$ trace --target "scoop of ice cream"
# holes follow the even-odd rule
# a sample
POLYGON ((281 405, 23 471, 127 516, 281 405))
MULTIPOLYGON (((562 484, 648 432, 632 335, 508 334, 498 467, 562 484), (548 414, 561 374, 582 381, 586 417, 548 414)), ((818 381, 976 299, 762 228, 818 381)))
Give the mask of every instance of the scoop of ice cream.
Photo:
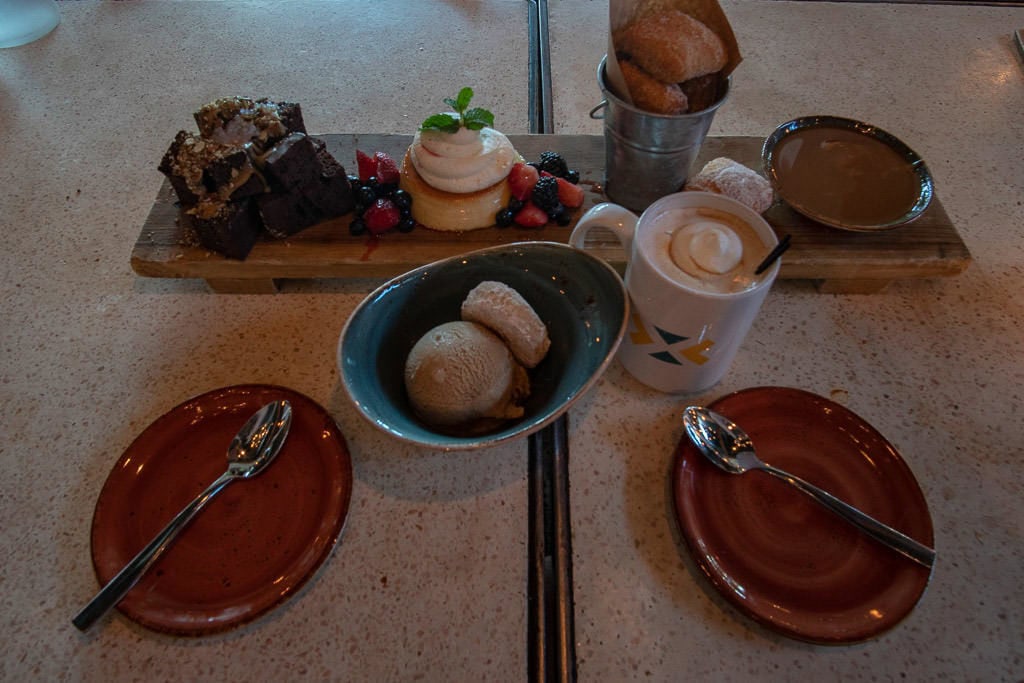
POLYGON ((432 187, 443 191, 462 194, 475 192, 491 186, 507 177, 518 155, 506 136, 495 129, 487 127, 476 131, 461 126, 456 133, 450 133, 434 130, 417 131, 409 151, 412 164, 423 180, 432 187))
POLYGON ((519 363, 529 368, 535 367, 546 355, 550 345, 547 328, 527 301, 513 288, 503 283, 494 281, 484 281, 471 290, 461 306, 462 319, 482 324, 498 334, 506 343, 519 363))
POLYGON ((681 270, 699 279, 702 273, 724 274, 730 271, 741 262, 743 254, 743 245, 741 239, 731 227, 711 220, 701 220, 681 227, 673 234, 669 247, 671 259, 681 270))
POLYGON ((523 415, 523 408, 518 404, 529 394, 529 381, 525 371, 514 359, 506 344, 490 330, 473 322, 455 321, 440 325, 430 330, 414 345, 407 358, 405 369, 405 384, 412 406, 424 421, 437 426, 457 426, 484 418, 517 418, 523 415))

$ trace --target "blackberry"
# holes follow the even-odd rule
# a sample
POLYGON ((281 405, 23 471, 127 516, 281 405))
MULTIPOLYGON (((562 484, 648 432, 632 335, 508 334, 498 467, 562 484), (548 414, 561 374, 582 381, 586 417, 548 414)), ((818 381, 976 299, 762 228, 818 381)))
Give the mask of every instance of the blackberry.
POLYGON ((557 177, 564 177, 568 172, 567 164, 561 155, 552 151, 541 152, 540 161, 537 167, 539 171, 546 171, 557 177))
POLYGON ((538 181, 534 187, 532 194, 532 200, 535 205, 546 213, 549 213, 557 207, 561 207, 558 196, 558 183, 556 177, 543 176, 538 181))
POLYGON ((496 220, 496 227, 503 228, 511 226, 513 222, 514 212, 509 208, 504 208, 497 212, 495 220, 496 220))

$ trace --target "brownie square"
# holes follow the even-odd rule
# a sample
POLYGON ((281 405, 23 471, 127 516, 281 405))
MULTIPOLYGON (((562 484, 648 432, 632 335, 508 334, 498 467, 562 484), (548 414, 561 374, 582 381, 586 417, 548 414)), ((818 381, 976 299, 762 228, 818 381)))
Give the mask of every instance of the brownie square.
POLYGON ((260 217, 267 232, 272 236, 278 238, 284 238, 295 234, 322 221, 323 212, 305 197, 301 190, 293 192, 277 192, 260 196, 257 201, 260 217))
POLYGON ((186 232, 191 232, 204 247, 233 259, 242 260, 246 258, 262 232, 262 226, 257 205, 252 197, 238 201, 225 202, 214 199, 207 199, 194 206, 180 211, 186 232))
POLYGON ((245 97, 228 97, 219 99, 205 105, 193 114, 202 137, 241 145, 251 141, 261 145, 270 145, 294 132, 306 133, 300 105, 296 103, 274 102, 265 98, 256 100, 245 97))
POLYGON ((316 147, 307 135, 300 133, 293 133, 277 143, 263 159, 263 171, 274 189, 289 191, 299 188, 303 185, 318 182, 321 175, 321 166, 316 147))
POLYGON ((245 150, 239 147, 221 144, 206 140, 185 131, 179 131, 157 168, 167 176, 181 203, 188 206, 194 205, 209 195, 214 195, 222 199, 240 199, 265 191, 264 183, 255 170, 245 150))

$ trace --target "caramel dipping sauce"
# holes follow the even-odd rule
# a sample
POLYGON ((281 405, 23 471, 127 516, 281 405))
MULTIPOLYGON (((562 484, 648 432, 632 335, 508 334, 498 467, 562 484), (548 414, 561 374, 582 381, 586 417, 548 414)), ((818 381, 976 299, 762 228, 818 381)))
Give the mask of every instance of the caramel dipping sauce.
MULTIPOLYGON (((915 164, 923 164, 914 152, 887 134, 838 125, 811 125, 780 136, 770 153, 770 174, 781 197, 794 208, 810 217, 835 227, 866 230, 894 227, 915 217, 926 207, 930 197, 930 180, 925 169, 923 179, 915 168, 915 164)), ((849 120, 833 119, 842 124, 857 124, 849 120)))

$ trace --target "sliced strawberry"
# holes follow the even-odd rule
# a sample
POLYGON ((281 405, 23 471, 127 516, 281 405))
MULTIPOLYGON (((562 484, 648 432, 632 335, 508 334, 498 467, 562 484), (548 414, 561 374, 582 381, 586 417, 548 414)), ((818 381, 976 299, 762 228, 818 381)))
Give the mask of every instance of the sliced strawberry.
POLYGON ((366 208, 363 214, 363 219, 367 228, 372 234, 377 235, 384 233, 396 227, 400 220, 400 211, 390 199, 386 198, 379 198, 373 204, 366 208))
POLYGON ((527 201, 524 205, 515 215, 513 219, 516 224, 528 228, 540 228, 547 224, 548 220, 548 214, 531 201, 527 201))
POLYGON ((540 177, 555 177, 553 174, 547 171, 543 170, 539 172, 540 177))
POLYGON ((395 162, 387 153, 379 151, 375 153, 376 165, 376 176, 380 184, 398 184, 400 177, 398 166, 395 162))
POLYGON ((356 150, 356 157, 358 168, 358 174, 360 181, 364 183, 368 181, 370 177, 376 175, 378 162, 375 158, 368 155, 359 150, 356 150))
POLYGON ((577 208, 583 204, 584 198, 584 191, 578 186, 562 178, 558 178, 558 194, 559 200, 566 208, 577 208))
POLYGON ((536 168, 524 163, 517 163, 513 165, 508 177, 508 182, 512 196, 518 200, 525 201, 531 196, 533 189, 539 178, 539 174, 536 168))

